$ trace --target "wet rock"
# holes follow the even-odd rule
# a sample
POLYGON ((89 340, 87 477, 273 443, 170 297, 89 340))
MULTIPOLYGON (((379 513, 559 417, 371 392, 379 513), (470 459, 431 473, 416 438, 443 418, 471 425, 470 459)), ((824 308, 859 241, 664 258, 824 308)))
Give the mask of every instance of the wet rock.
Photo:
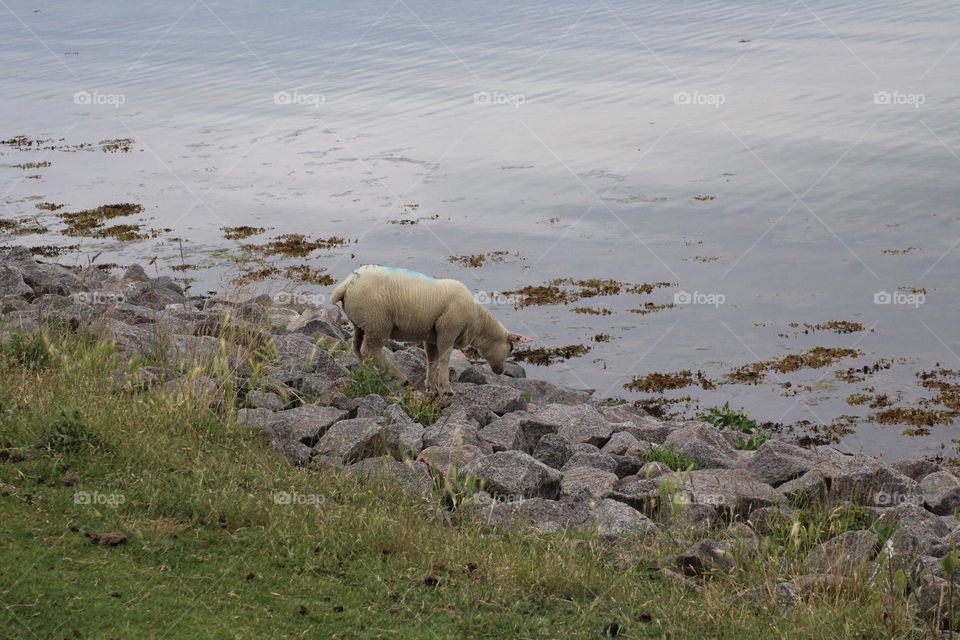
POLYGON ((810 450, 778 440, 768 440, 744 463, 738 465, 763 482, 775 487, 801 476, 816 465, 816 455, 810 450))
POLYGON ((614 455, 623 455, 632 450, 636 453, 644 452, 649 449, 650 443, 642 443, 631 434, 627 432, 622 431, 613 433, 607 443, 601 447, 601 452, 614 455))
POLYGON ((599 500, 609 496, 619 479, 615 474, 591 467, 578 467, 565 472, 561 481, 561 495, 579 499, 586 499, 599 500))
POLYGON ((566 463, 575 453, 575 447, 569 440, 564 437, 554 433, 548 433, 540 438, 533 452, 533 457, 543 463, 555 469, 561 469, 566 463))
POLYGON ((561 471, 565 473, 573 469, 584 467, 599 469, 611 473, 615 474, 618 467, 617 460, 612 456, 599 452, 591 453, 576 453, 562 466, 561 471))
POLYGON ((927 506, 930 510, 939 515, 952 515, 960 505, 960 480, 952 473, 948 471, 936 471, 923 477, 920 483, 920 488, 927 506))
POLYGON ((562 474, 538 461, 527 454, 517 451, 506 451, 492 454, 471 462, 463 469, 467 474, 476 478, 483 483, 484 490, 496 499, 513 499, 537 497, 554 498, 558 497, 562 474))
POLYGON ((617 539, 625 537, 654 535, 658 531, 658 527, 650 519, 631 507, 621 502, 610 499, 600 499, 591 510, 591 516, 598 535, 608 539, 617 539))
POLYGON ((502 385, 475 385, 456 382, 453 386, 453 396, 448 406, 443 410, 447 414, 451 414, 458 409, 465 409, 469 418, 474 419, 484 426, 488 423, 490 413, 501 416, 508 413, 523 410, 527 403, 523 400, 521 392, 511 387, 502 385))
POLYGON ((851 575, 864 570, 868 563, 876 556, 879 539, 874 532, 866 530, 848 531, 836 536, 817 546, 810 554, 808 558, 809 565, 814 572, 842 575, 851 575))
POLYGON ((711 539, 705 539, 692 545, 677 557, 675 564, 683 574, 691 577, 702 576, 715 572, 727 573, 735 569, 735 562, 728 547, 711 539))
POLYGON ((717 429, 703 422, 687 422, 670 433, 664 441, 664 446, 672 447, 685 453, 695 460, 700 469, 733 468, 737 463, 737 456, 736 451, 717 429))

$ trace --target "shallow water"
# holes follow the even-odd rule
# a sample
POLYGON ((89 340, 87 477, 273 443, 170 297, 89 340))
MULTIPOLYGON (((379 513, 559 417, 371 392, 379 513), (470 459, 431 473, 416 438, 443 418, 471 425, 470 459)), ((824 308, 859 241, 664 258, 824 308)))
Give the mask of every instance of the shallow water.
MULTIPOLYGON (((422 2, 290 3, 282 7, 246 1, 8 3, 0 9, 0 139, 21 135, 93 148, 24 151, 0 144, 0 218, 41 216, 52 232, 5 239, 26 244, 81 244, 64 262, 144 262, 156 256, 161 273, 182 261, 203 267, 189 273, 196 293, 230 286, 241 241, 224 240, 222 226, 254 225, 270 230, 245 242, 264 242, 281 233, 345 237, 356 243, 312 253, 308 262, 340 278, 361 263, 383 263, 460 279, 477 292, 502 292, 559 278, 611 278, 632 283, 671 282, 647 295, 600 297, 565 306, 492 306, 502 321, 545 346, 590 345, 589 354, 548 368, 531 367, 530 375, 631 398, 642 396, 621 388, 634 375, 690 369, 717 378, 737 366, 818 347, 854 347, 864 353, 827 368, 773 375, 766 384, 684 388, 665 395, 693 397, 688 412, 728 400, 762 421, 828 423, 839 415, 864 416, 872 411, 844 401, 869 384, 906 406, 924 396, 914 372, 941 367, 960 370, 957 304, 960 219, 960 21, 954 2, 556 2, 436 3, 422 2), (62 203, 66 212, 120 202, 141 203, 149 227, 172 230, 142 243, 61 236, 55 215, 34 208, 38 201, 62 203), (837 380, 833 371, 882 359, 898 359, 891 367, 852 384, 837 380), (520 254, 474 269, 448 261, 449 256, 493 252, 520 254), (835 320, 857 321, 870 330, 844 334, 789 327, 835 320), (875 293, 925 288, 922 304, 877 304, 875 293), (683 304, 643 316, 626 311, 648 302, 670 303, 684 291, 706 304, 683 304), (102 153, 97 142, 132 137, 131 152, 102 153), (608 316, 573 314, 577 304, 611 308, 608 316), (50 167, 23 170, 12 165, 49 160, 50 167), (589 341, 597 332, 611 335, 607 344, 589 341)), ((844 446, 894 457, 950 451, 957 420, 918 437, 904 436, 904 425, 879 425, 860 419, 844 446)))

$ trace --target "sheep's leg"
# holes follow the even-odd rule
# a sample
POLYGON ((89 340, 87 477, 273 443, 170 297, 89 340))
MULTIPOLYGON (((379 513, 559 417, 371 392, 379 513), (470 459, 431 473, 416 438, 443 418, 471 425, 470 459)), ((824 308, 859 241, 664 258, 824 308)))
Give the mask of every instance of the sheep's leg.
POLYGON ((353 352, 359 361, 363 361, 363 357, 361 351, 364 335, 364 331, 357 325, 353 325, 353 335, 352 342, 353 352))
POLYGON ((451 334, 438 333, 438 337, 436 346, 437 354, 436 363, 434 366, 434 371, 435 389, 438 394, 451 394, 451 386, 449 378, 449 360, 453 350, 456 336, 451 334))
POLYGON ((376 365, 387 369, 392 377, 397 380, 406 382, 406 379, 402 372, 398 369, 388 360, 383 351, 383 345, 387 339, 366 331, 363 337, 361 348, 362 359, 371 358, 376 365))
POLYGON ((423 346, 427 356, 428 368, 425 383, 425 391, 431 392, 436 390, 437 382, 438 358, 438 354, 437 345, 426 341, 423 346))

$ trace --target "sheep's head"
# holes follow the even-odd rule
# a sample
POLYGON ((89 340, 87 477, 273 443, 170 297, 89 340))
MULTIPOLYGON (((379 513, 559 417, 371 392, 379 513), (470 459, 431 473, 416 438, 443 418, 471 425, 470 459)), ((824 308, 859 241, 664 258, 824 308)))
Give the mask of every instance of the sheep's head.
POLYGON ((516 333, 506 332, 503 338, 492 341, 479 348, 480 353, 490 366, 494 373, 499 374, 503 373, 506 360, 512 352, 515 344, 530 342, 531 338, 516 333))

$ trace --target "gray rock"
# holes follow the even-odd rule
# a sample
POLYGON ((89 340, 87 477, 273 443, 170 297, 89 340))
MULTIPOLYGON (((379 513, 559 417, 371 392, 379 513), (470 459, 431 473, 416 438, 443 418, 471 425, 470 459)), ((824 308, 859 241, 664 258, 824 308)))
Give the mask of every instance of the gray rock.
POLYGON ((249 406, 253 408, 261 408, 268 409, 272 411, 281 411, 285 408, 286 404, 284 400, 278 394, 270 392, 252 391, 246 395, 246 401, 249 406))
POLYGON ((622 431, 613 433, 608 441, 601 448, 601 452, 616 455, 623 455, 632 450, 638 453, 650 448, 650 443, 642 443, 634 436, 627 432, 622 431))
POLYGON ((479 431, 479 437, 492 447, 494 451, 519 450, 529 453, 533 452, 542 437, 548 434, 555 433, 556 429, 554 425, 533 419, 530 413, 523 411, 517 411, 506 415, 495 420, 479 431))
POLYGON ((489 368, 473 364, 469 364, 460 371, 455 379, 457 382, 473 384, 501 384, 501 377, 490 370, 489 368))
POLYGON ((452 386, 453 394, 450 404, 443 410, 447 414, 451 414, 458 409, 465 409, 469 418, 475 419, 484 426, 489 420, 489 413, 500 415, 522 410, 526 407, 526 403, 523 399, 521 392, 511 387, 502 385, 475 385, 455 382, 452 386))
POLYGON ((506 530, 526 529, 542 532, 553 533, 565 530, 582 530, 587 524, 589 517, 587 511, 578 505, 540 498, 524 499, 513 501, 498 501, 485 494, 480 493, 481 497, 472 509, 483 522, 506 530))
POLYGON ((656 461, 644 463, 635 475, 637 475, 643 478, 655 478, 666 474, 673 473, 672 469, 662 462, 656 461))
POLYGON ((773 505, 781 500, 780 495, 771 487, 742 470, 732 469, 717 469, 713 470, 694 471, 687 474, 679 474, 675 475, 677 491, 686 496, 685 503, 716 506, 718 513, 734 516, 746 517, 752 510, 773 505))
POLYGON ((224 394, 223 389, 217 381, 207 376, 197 376, 191 377, 184 377, 173 379, 159 386, 163 392, 172 394, 181 397, 191 398, 201 406, 217 410, 223 408, 224 394))
POLYGON ((597 410, 588 404, 572 405, 549 404, 532 413, 531 420, 539 423, 574 443, 585 443, 600 447, 606 443, 612 433, 612 427, 597 410))
POLYGON ((701 576, 715 572, 726 573, 732 571, 735 567, 735 562, 728 546, 710 539, 705 539, 692 545, 677 557, 675 563, 682 573, 688 576, 701 576))
POLYGON ((0 264, 0 296, 5 296, 9 295, 24 299, 28 299, 34 297, 34 291, 24 280, 20 271, 4 264, 0 264))
POLYGON ((374 418, 356 418, 339 421, 330 427, 313 448, 313 457, 319 461, 337 464, 350 464, 368 458, 381 456, 388 453, 394 457, 401 457, 404 452, 399 449, 400 444, 395 433, 388 431, 388 427, 374 418))
POLYGON ((797 510, 785 505, 776 505, 778 506, 764 507, 751 511, 747 520, 757 533, 761 535, 767 535, 776 530, 780 530, 789 529, 798 516, 797 510))
POLYGON ((578 467, 565 472, 561 481, 561 495, 579 499, 586 499, 599 500, 609 496, 619 479, 615 474, 591 467, 578 467))
POLYGON ((469 463, 482 457, 486 454, 478 447, 468 444, 457 446, 431 446, 423 449, 417 457, 417 461, 426 464, 430 469, 434 469, 445 478, 461 475, 457 472, 469 463))
POLYGON ((526 378, 526 370, 520 365, 513 362, 504 362, 504 368, 503 375, 517 379, 521 379, 526 378))
POLYGON ((693 421, 685 423, 670 433, 664 441, 664 446, 671 447, 684 452, 694 459, 701 469, 732 468, 737 464, 737 455, 735 450, 725 438, 714 427, 702 422, 693 421))
POLYGON ((594 453, 576 453, 562 466, 561 471, 565 473, 573 469, 581 467, 588 467, 603 470, 615 474, 618 467, 617 461, 614 457, 603 453, 598 452, 594 453))
POLYGON ((851 575, 864 570, 869 562, 876 556, 879 540, 876 534, 868 530, 856 530, 846 532, 834 537, 819 545, 812 551, 808 559, 810 567, 814 572, 841 575, 851 575))
POLYGON ((832 501, 848 501, 867 506, 889 507, 898 504, 909 503, 913 504, 922 503, 923 497, 917 482, 893 469, 870 458, 857 456, 835 465, 822 467, 829 480, 829 496, 832 501))
POLYGON ((349 467, 349 471, 369 481, 378 482, 388 488, 396 488, 405 493, 417 496, 429 496, 433 490, 433 480, 425 464, 412 460, 399 461, 389 456, 379 456, 365 459, 354 464, 349 467))
POLYGON ((827 476, 818 469, 812 469, 800 477, 777 487, 778 492, 791 504, 797 506, 803 506, 825 504, 829 488, 827 476))
POLYGON ((382 415, 386 409, 388 404, 384 398, 377 394, 370 394, 356 399, 356 417, 360 418, 369 417, 376 417, 382 415))
POLYGON ((290 462, 296 466, 304 466, 308 464, 311 454, 311 448, 298 441, 282 440, 273 440, 272 445, 274 449, 286 457, 290 462))
POLYGON ((914 596, 917 602, 920 616, 937 624, 951 626, 955 614, 951 611, 950 600, 951 592, 950 581, 940 576, 929 574, 925 574, 920 577, 914 596))
POLYGON ((816 454, 810 450, 778 440, 768 440, 744 463, 739 465, 761 481, 775 487, 801 476, 816 465, 816 454))
POLYGON ((599 536, 609 539, 617 539, 627 537, 651 535, 657 533, 658 527, 650 519, 631 507, 621 502, 610 499, 601 499, 591 510, 591 514, 596 531, 599 536))
POLYGON ((915 504, 901 504, 891 508, 883 509, 877 524, 896 527, 883 549, 890 554, 897 568, 910 572, 914 570, 919 563, 921 556, 932 556, 939 557, 948 551, 949 545, 943 540, 950 532, 950 528, 937 516, 915 504))
POLYGON ((390 353, 386 359, 403 374, 409 386, 420 391, 424 389, 427 370, 427 359, 425 351, 421 348, 417 347, 412 347, 390 353))
POLYGON ((425 429, 423 437, 423 447, 456 447, 468 445, 475 447, 487 453, 491 453, 494 449, 486 442, 481 439, 477 425, 466 418, 465 412, 460 412, 451 416, 443 416, 436 422, 425 429))
POLYGON ((463 469, 467 474, 476 478, 483 483, 483 489, 497 500, 513 500, 534 497, 556 498, 559 493, 562 474, 538 461, 527 454, 517 451, 506 451, 492 454, 471 462, 463 469))
POLYGON ((596 408, 607 421, 618 425, 617 431, 626 431, 641 441, 659 444, 663 444, 670 433, 677 427, 677 423, 669 423, 650 416, 640 408, 625 404, 611 407, 603 406, 596 408), (631 426, 624 426, 625 422, 631 426))
POLYGON ((346 341, 350 337, 345 330, 338 325, 322 318, 313 318, 303 323, 302 318, 296 318, 288 327, 289 331, 303 334, 311 337, 315 339, 322 338, 330 339, 340 341, 346 341), (296 327, 290 330, 290 326, 296 327))
POLYGON ((960 480, 952 473, 948 471, 937 471, 924 476, 920 483, 920 488, 927 506, 930 510, 939 515, 952 515, 960 505, 960 480))
POLYGON ((897 471, 919 482, 926 476, 932 473, 942 470, 942 466, 932 460, 922 459, 907 459, 895 461, 890 466, 897 471))
POLYGON ((300 442, 312 448, 333 424, 347 417, 348 412, 334 407, 317 405, 303 405, 289 410, 277 412, 274 416, 274 421, 278 426, 274 429, 280 437, 300 442))
POLYGON ((134 305, 147 307, 153 309, 163 309, 169 305, 184 304, 186 300, 181 287, 169 277, 163 276, 148 281, 134 283, 123 289, 123 297, 126 302, 134 305))
POLYGON ((541 462, 555 469, 561 469, 566 463, 575 453, 575 448, 573 444, 564 437, 554 433, 549 433, 541 437, 533 452, 533 457, 541 462))
POLYGON ((641 459, 633 455, 620 455, 608 454, 616 461, 617 465, 615 472, 617 476, 621 478, 637 474, 644 464, 641 459))
POLYGON ((562 388, 543 380, 528 379, 524 377, 518 378, 507 377, 505 372, 504 376, 500 378, 501 382, 528 394, 531 402, 544 405, 548 404, 577 405, 586 403, 590 398, 590 393, 585 391, 562 388))

